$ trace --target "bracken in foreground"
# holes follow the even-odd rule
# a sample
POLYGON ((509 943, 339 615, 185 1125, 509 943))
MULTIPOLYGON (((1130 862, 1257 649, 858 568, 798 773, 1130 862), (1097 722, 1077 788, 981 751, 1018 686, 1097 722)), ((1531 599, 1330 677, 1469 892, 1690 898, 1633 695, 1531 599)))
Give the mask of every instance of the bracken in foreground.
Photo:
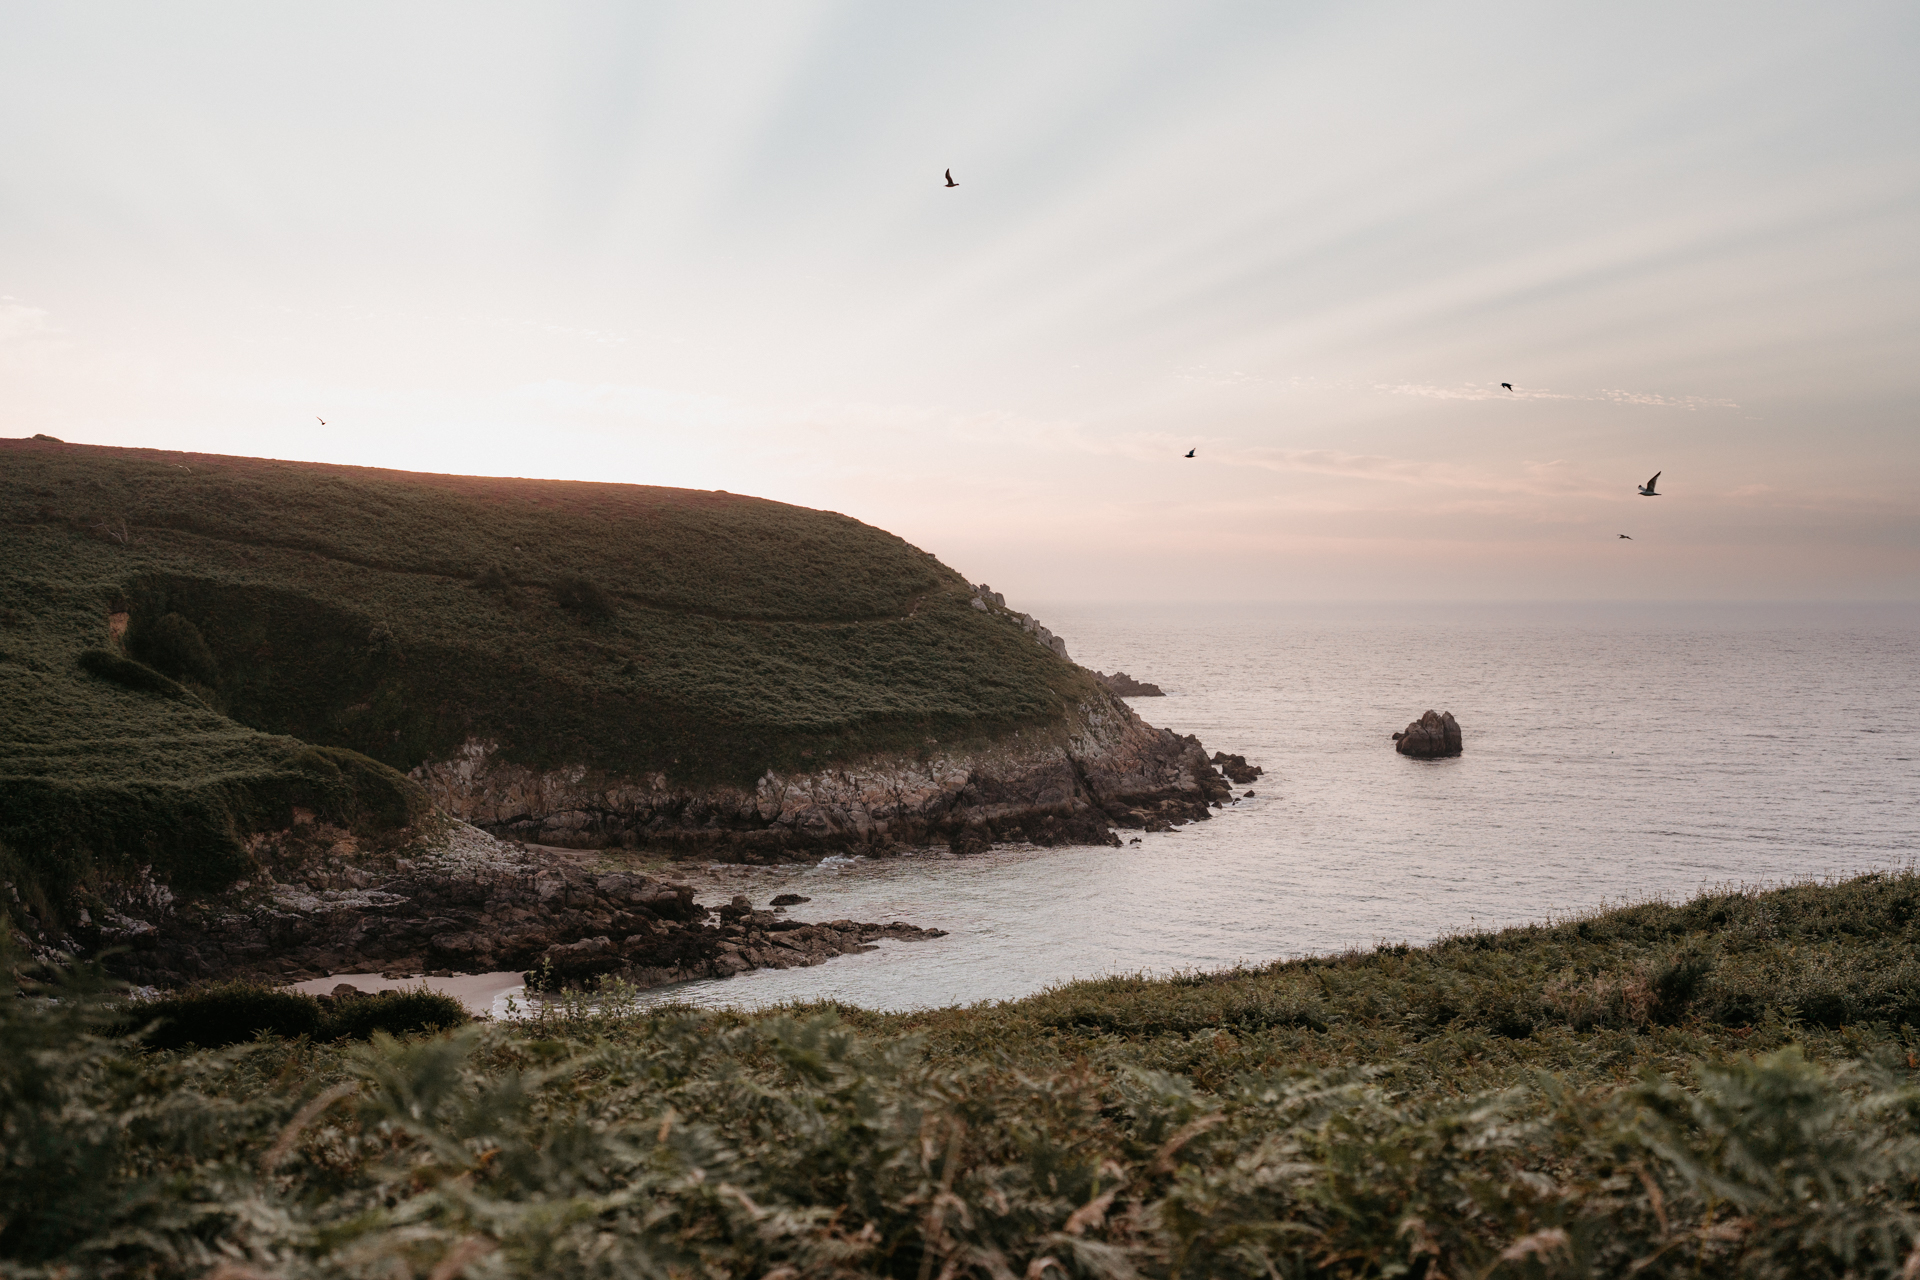
POLYGON ((624 1008, 621 993, 546 1008, 534 1021, 358 1046, 273 1038, 217 1053, 143 1053, 101 1032, 127 1011, 73 975, 58 995, 0 1000, 0 1274, 253 1277, 494 1276, 1294 1277, 1909 1276, 1915 1273, 1920 1136, 1909 960, 1920 883, 1910 874, 1626 908, 1563 923, 1217 975, 1075 984, 1023 1002, 895 1016, 819 1007, 748 1016, 624 1008))

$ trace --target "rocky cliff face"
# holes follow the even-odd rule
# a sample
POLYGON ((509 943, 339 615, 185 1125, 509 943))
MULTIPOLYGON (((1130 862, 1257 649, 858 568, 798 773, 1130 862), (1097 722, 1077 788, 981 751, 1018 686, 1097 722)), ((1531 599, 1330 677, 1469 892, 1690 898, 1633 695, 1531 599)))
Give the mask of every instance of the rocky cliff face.
POLYGON ((687 887, 639 875, 596 871, 588 858, 520 843, 637 847, 710 861, 764 863, 943 842, 963 854, 1000 842, 1120 844, 1113 827, 1158 830, 1202 818, 1233 794, 1195 739, 1152 728, 1105 690, 1074 708, 1056 727, 1022 731, 982 744, 927 744, 922 758, 881 757, 790 777, 769 772, 750 788, 675 789, 662 778, 611 778, 583 768, 532 771, 503 760, 484 743, 470 742, 458 758, 415 770, 438 810, 455 818, 361 840, 296 807, 294 827, 250 840, 252 871, 223 892, 178 895, 150 871, 81 885, 56 926, 11 894, 17 942, 43 961, 115 949, 114 970, 137 984, 169 987, 228 977, 292 980, 375 969, 394 975, 526 969, 562 985, 613 974, 642 987, 767 967, 812 964, 889 939, 937 938, 938 930, 844 921, 808 925, 744 907, 714 924, 687 887))
POLYGON ((1232 795, 1196 739, 1149 727, 1119 699, 1103 691, 1076 707, 1061 726, 1018 732, 988 744, 926 744, 923 758, 879 757, 801 775, 764 774, 753 788, 676 789, 663 776, 621 777, 582 767, 537 772, 505 760, 487 742, 469 741, 455 759, 421 765, 411 773, 444 812, 498 834, 550 844, 643 847, 723 861, 758 863, 799 860, 838 851, 882 852, 893 846, 945 842, 961 853, 998 841, 1026 840, 1036 844, 1119 843, 1112 827, 1153 829, 1209 816, 1209 808, 1232 795))

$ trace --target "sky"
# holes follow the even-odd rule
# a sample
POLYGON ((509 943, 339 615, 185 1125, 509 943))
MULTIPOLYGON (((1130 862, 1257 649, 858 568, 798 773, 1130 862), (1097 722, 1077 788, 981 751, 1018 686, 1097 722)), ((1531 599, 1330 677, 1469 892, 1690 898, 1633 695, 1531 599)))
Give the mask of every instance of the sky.
POLYGON ((0 3, 0 434, 441 471, 717 488, 841 511, 890 530, 1020 601, 1585 600, 1920 600, 1920 98, 1920 9, 1911 4, 1057 3, 614 3, 0 3))

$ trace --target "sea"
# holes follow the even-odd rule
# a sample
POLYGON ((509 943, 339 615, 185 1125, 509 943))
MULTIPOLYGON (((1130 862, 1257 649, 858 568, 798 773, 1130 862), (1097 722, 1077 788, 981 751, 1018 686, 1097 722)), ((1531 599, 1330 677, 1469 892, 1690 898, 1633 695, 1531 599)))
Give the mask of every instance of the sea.
POLYGON ((938 850, 779 868, 704 867, 688 875, 705 903, 797 892, 812 900, 791 913, 805 920, 903 921, 948 931, 940 940, 893 941, 810 968, 757 972, 648 992, 646 1001, 749 1008, 820 999, 891 1011, 1012 999, 1083 977, 1210 970, 1563 918, 1615 905, 1911 867, 1920 848, 1920 606, 1432 603, 1397 605, 1179 606, 1058 605, 1033 609, 1084 665, 1157 683, 1166 695, 1130 701, 1147 722, 1197 736, 1207 749, 1243 755, 1265 772, 1211 818, 1115 848, 1004 847, 962 858, 938 850), (1428 709, 1453 712, 1463 730, 1463 755, 1429 762, 1398 756, 1390 736, 1428 709))

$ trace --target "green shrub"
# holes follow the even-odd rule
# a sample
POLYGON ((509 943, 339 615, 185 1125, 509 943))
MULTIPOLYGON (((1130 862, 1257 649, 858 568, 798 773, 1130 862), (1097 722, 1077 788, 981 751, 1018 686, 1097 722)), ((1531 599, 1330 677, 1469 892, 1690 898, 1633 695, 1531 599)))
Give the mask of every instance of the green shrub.
POLYGON ((1654 1019, 1668 1025, 1679 1022, 1695 999, 1704 990, 1705 981, 1715 966, 1712 956, 1688 949, 1668 958, 1655 973, 1650 984, 1654 1000, 1650 1013, 1654 1019))
POLYGON ((249 1041, 262 1031, 289 1038, 317 1033, 323 1022, 320 1003, 306 994, 244 982, 228 982, 148 1001, 136 1002, 126 1008, 126 1031, 140 1033, 144 1044, 159 1049, 201 1048, 212 1049, 249 1041))
POLYGON ((398 1036, 451 1029, 472 1021, 464 1006, 456 997, 421 988, 389 991, 338 999, 322 1021, 317 1036, 326 1039, 369 1039, 377 1032, 398 1036))
POLYGON ((422 988, 381 992, 325 1002, 303 993, 246 981, 232 981, 126 1005, 119 1028, 123 1034, 141 1034, 143 1044, 155 1049, 216 1048, 249 1042, 265 1031, 286 1038, 309 1036, 316 1040, 367 1039, 377 1032, 398 1036, 450 1029, 471 1020, 462 1003, 454 997, 422 988))
POLYGON ((301 799, 319 815, 363 834, 406 826, 426 818, 432 808, 421 785, 390 767, 350 749, 335 747, 304 747, 292 756, 288 764, 312 785, 301 799))

